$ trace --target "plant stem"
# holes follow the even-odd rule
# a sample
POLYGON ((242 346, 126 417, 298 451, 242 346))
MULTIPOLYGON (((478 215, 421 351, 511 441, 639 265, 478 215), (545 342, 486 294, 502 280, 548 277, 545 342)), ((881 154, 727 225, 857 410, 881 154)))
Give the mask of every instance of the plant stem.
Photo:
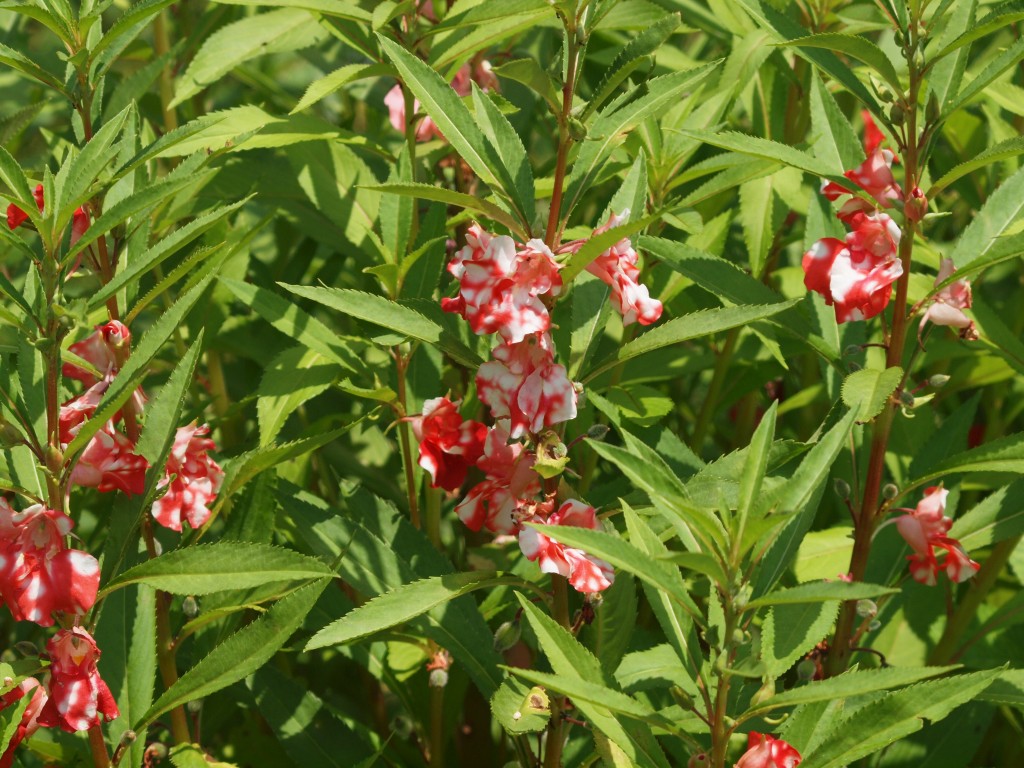
MULTIPOLYGON (((165 688, 169 689, 178 679, 173 638, 170 622, 170 594, 162 591, 156 591, 156 620, 158 665, 165 688)), ((174 744, 191 743, 191 739, 187 720, 183 705, 170 710, 171 733, 174 744)), ((157 557, 156 544, 150 519, 146 515, 141 523, 148 555, 152 559, 157 557)))
POLYGON ((441 502, 442 496, 440 488, 427 487, 425 490, 425 525, 427 534, 431 542, 439 551, 443 549, 440 532, 441 514, 441 502))
MULTIPOLYGON (((160 95, 165 132, 169 132, 179 127, 175 109, 169 106, 173 98, 173 74, 172 67, 169 63, 161 69, 159 81, 160 95)), ((153 29, 154 39, 154 54, 158 58, 166 54, 170 49, 166 18, 166 11, 161 11, 156 16, 153 29)))
POLYGON ((978 608, 996 582, 1003 569, 1022 537, 1018 536, 1000 542, 994 546, 989 556, 972 580, 969 588, 945 627, 942 636, 928 658, 928 665, 943 665, 955 662, 963 650, 957 648, 967 628, 976 615, 978 608))
POLYGON ((443 727, 444 715, 444 697, 445 687, 439 686, 430 688, 430 705, 431 713, 430 736, 430 768, 443 768, 444 764, 443 748, 444 744, 444 731, 443 727))
POLYGON ((557 249, 564 226, 560 219, 568 154, 573 141, 569 127, 569 123, 579 64, 580 48, 577 40, 575 19, 569 16, 564 19, 566 38, 567 73, 562 88, 562 109, 558 117, 559 139, 552 195, 545 237, 545 241, 553 251, 557 249))
POLYGON ((725 627, 722 655, 727 663, 717 673, 718 682, 716 688, 714 710, 708 713, 711 721, 711 768, 724 768, 728 752, 728 745, 730 730, 726 722, 727 718, 728 697, 731 679, 731 672, 728 668, 732 652, 732 638, 736 625, 736 616, 733 608, 731 594, 719 592, 722 598, 725 627))
POLYGON ((410 434, 410 425, 404 419, 408 413, 406 375, 409 360, 397 346, 395 352, 397 383, 397 393, 400 410, 400 416, 397 427, 399 432, 411 523, 418 529, 422 527, 415 481, 415 475, 412 458, 410 434))
POLYGON ((100 725, 97 724, 88 729, 88 735, 89 743, 93 761, 94 768, 108 768, 110 761, 109 755, 100 725))
MULTIPOLYGON (((551 718, 548 728, 544 758, 543 768, 560 768, 564 738, 563 730, 565 698, 552 696, 550 701, 551 705, 551 718)), ((553 618, 568 631, 571 627, 568 604, 568 583, 565 577, 554 573, 551 577, 553 598, 552 611, 553 618)))
MULTIPOLYGON (((860 509, 855 521, 854 544, 849 570, 854 581, 862 581, 866 571, 873 535, 879 521, 880 498, 885 469, 885 456, 898 404, 897 392, 874 423, 871 446, 860 509)), ((907 298, 916 228, 915 222, 905 219, 898 250, 903 272, 897 282, 890 336, 886 356, 886 368, 900 366, 903 360, 907 329, 907 298)), ((915 61, 918 40, 912 37, 905 48, 909 74, 909 85, 905 112, 907 141, 903 153, 905 172, 905 195, 909 198, 910 192, 917 185, 920 173, 918 152, 921 139, 918 135, 917 120, 921 73, 915 61)), ((856 621, 856 601, 849 601, 843 604, 825 668, 827 676, 834 676, 846 670, 850 657, 850 644, 856 621)))
POLYGON ((699 454, 715 411, 720 393, 728 371, 740 332, 740 328, 734 328, 728 332, 726 339, 717 357, 706 396, 698 415, 691 441, 691 448, 699 454))

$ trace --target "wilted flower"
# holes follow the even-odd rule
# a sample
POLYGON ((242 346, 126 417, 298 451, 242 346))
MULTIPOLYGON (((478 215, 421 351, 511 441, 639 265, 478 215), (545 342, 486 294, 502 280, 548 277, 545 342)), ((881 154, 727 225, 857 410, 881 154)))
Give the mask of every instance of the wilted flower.
POLYGON ((66 548, 65 541, 73 526, 71 519, 61 512, 34 505, 19 513, 14 512, 4 499, 0 499, 0 593, 17 621, 29 620, 43 626, 51 626, 54 622, 52 614, 58 612, 82 615, 95 603, 100 575, 97 559, 85 552, 66 548))
POLYGON ((834 238, 825 238, 816 242, 803 256, 802 264, 807 288, 824 296, 827 304, 835 306, 837 322, 868 319, 883 311, 891 296, 892 284, 904 273, 897 251, 901 232, 889 215, 878 213, 868 215, 859 213, 853 219, 856 228, 848 234, 844 242, 834 238))
POLYGON ((915 510, 909 510, 896 520, 897 529, 914 551, 908 558, 912 577, 920 583, 931 586, 936 585, 938 572, 943 569, 951 581, 959 583, 971 578, 980 568, 979 564, 969 558, 959 541, 945 536, 952 525, 952 520, 944 514, 948 490, 940 487, 930 487, 925 490, 924 495, 915 510), (936 556, 936 548, 946 553, 941 564, 936 556))
POLYGON ((492 353, 495 359, 481 365, 476 378, 479 399, 490 407, 494 419, 509 419, 511 423, 510 437, 518 438, 528 432, 537 433, 549 426, 576 418, 577 395, 564 366, 554 363, 553 343, 547 333, 527 337, 519 343, 496 346, 492 353))
POLYGON ((509 444, 508 422, 500 421, 487 434, 483 455, 477 460, 477 466, 486 473, 486 479, 472 488, 462 502, 456 506, 456 512, 469 529, 476 531, 485 526, 491 531, 507 534, 517 532, 519 525, 517 511, 531 503, 541 489, 539 476, 532 469, 536 456, 518 443, 509 444))
MULTIPOLYGON (((969 281, 965 279, 957 280, 942 288, 932 299, 932 303, 922 318, 920 325, 921 331, 929 321, 937 325, 959 328, 961 337, 968 340, 977 340, 978 334, 973 322, 962 310, 971 308, 972 302, 972 293, 969 281)), ((956 272, 952 259, 944 258, 941 262, 940 269, 935 281, 936 286, 941 284, 956 272)))
POLYGON ((463 420, 458 410, 459 402, 453 402, 447 397, 438 397, 424 402, 421 416, 409 418, 419 445, 419 465, 430 474, 432 487, 455 491, 464 483, 469 466, 474 466, 482 454, 488 430, 484 424, 470 420, 463 420))
POLYGON ((158 484, 158 488, 167 487, 165 494, 154 503, 152 509, 153 517, 162 525, 178 532, 182 531, 182 519, 186 520, 193 529, 199 528, 209 519, 210 511, 208 504, 214 499, 220 488, 224 473, 218 464, 206 453, 216 448, 214 441, 206 437, 209 432, 208 425, 198 426, 194 424, 177 429, 174 443, 167 463, 165 476, 158 484))
POLYGON ((25 679, 16 687, 7 693, 0 696, 0 710, 6 709, 27 695, 31 695, 31 700, 22 714, 21 719, 6 748, 0 759, 0 768, 10 768, 13 762, 15 751, 22 741, 32 735, 40 726, 38 719, 40 713, 48 700, 48 696, 44 687, 34 678, 30 677, 25 679))
MULTIPOLYGON (((519 533, 520 549, 530 561, 537 561, 542 572, 563 575, 574 588, 583 593, 599 592, 609 587, 614 580, 614 572, 610 564, 583 551, 557 542, 545 536, 541 528, 525 527, 519 533)), ((570 499, 564 503, 546 519, 534 517, 529 522, 546 526, 569 526, 597 530, 602 530, 594 508, 578 500, 570 499)))
POLYGON ((748 736, 748 749, 741 757, 734 768, 793 768, 801 762, 802 758, 798 751, 786 742, 766 734, 760 734, 756 732, 750 732, 748 736))
POLYGON ((51 677, 49 686, 50 696, 38 718, 39 724, 49 727, 57 726, 68 732, 84 731, 98 724, 100 713, 109 721, 119 716, 119 710, 108 687, 101 677, 97 668, 100 652, 92 636, 80 626, 58 631, 48 642, 47 651, 51 661, 50 669, 51 677))
POLYGON ((112 422, 108 422, 104 427, 97 431, 81 454, 71 473, 71 481, 79 486, 96 488, 102 492, 119 490, 129 495, 143 494, 145 487, 145 474, 149 464, 145 458, 134 453, 135 446, 129 438, 115 429, 112 422))

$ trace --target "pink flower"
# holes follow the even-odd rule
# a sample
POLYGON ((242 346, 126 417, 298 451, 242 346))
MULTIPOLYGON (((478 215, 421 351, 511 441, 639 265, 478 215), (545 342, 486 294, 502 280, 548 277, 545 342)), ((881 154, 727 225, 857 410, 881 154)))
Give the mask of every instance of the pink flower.
POLYGON ((97 432, 83 451, 73 469, 70 478, 73 483, 85 487, 94 487, 103 492, 120 490, 129 495, 138 495, 143 493, 145 488, 145 474, 149 465, 145 458, 134 453, 134 444, 126 436, 115 429, 113 423, 109 422, 97 432))
POLYGON ((979 564, 970 559, 959 542, 945 535, 952 526, 952 520, 944 514, 948 490, 940 487, 929 487, 924 491, 924 496, 915 509, 897 518, 896 525, 900 533, 914 551, 908 558, 912 577, 920 583, 930 586, 936 585, 938 572, 943 569, 951 581, 960 583, 972 577, 980 568, 979 564), (936 556, 936 548, 946 553, 942 564, 936 556))
POLYGON ((92 636, 80 627, 58 631, 48 642, 47 649, 51 662, 50 696, 38 718, 39 724, 48 727, 58 726, 68 732, 84 731, 98 724, 100 713, 108 721, 118 717, 119 711, 111 692, 101 677, 97 668, 100 652, 92 636))
POLYGON ((802 265, 805 273, 805 287, 824 296, 827 304, 835 306, 836 318, 839 323, 870 318, 882 312, 891 297, 892 285, 903 273, 902 264, 896 253, 901 231, 889 216, 879 213, 869 215, 857 214, 853 220, 856 228, 847 235, 845 242, 830 237, 817 241, 803 257, 802 265))
MULTIPOLYGON (((902 198, 902 191, 896 182, 891 170, 895 155, 888 149, 876 149, 868 155, 867 159, 856 169, 846 171, 845 176, 855 183, 856 187, 848 187, 835 182, 824 182, 820 192, 832 202, 845 194, 849 194, 856 188, 862 189, 875 198, 877 205, 890 208, 892 201, 902 198)), ((840 219, 851 223, 852 218, 859 213, 870 213, 874 208, 868 203, 858 198, 852 198, 843 205, 837 215, 840 219)))
POLYGON ((209 432, 208 425, 198 426, 194 424, 177 429, 175 440, 167 463, 165 476, 158 484, 158 488, 167 487, 165 494, 154 503, 152 509, 153 517, 162 525, 178 532, 182 531, 182 518, 194 529, 200 528, 209 518, 211 512, 207 505, 214 499, 220 488, 224 473, 218 464, 208 456, 208 451, 216 448, 214 441, 205 437, 209 432))
POLYGON ((59 440, 65 446, 70 443, 80 430, 82 424, 88 419, 92 417, 110 383, 110 379, 106 379, 93 385, 84 393, 78 397, 70 400, 61 407, 59 414, 59 440))
MULTIPOLYGON (((628 326, 635 322, 645 325, 653 324, 660 318, 663 308, 661 302, 651 298, 647 287, 639 283, 638 256, 628 238, 624 238, 600 255, 587 266, 587 270, 607 284, 611 289, 612 302, 623 318, 623 325, 628 326)), ((595 236, 622 224, 630 212, 626 209, 621 216, 612 214, 607 223, 594 230, 595 236)), ((582 241, 577 248, 583 245, 582 241)))
MULTIPOLYGON (((78 241, 88 228, 90 223, 88 215, 83 208, 79 207, 73 213, 70 245, 74 245, 78 241)), ((9 204, 7 211, 7 220, 9 228, 13 231, 29 218, 23 209, 14 204, 9 204)), ((45 202, 43 184, 38 184, 33 193, 39 212, 43 211, 45 202)))
MULTIPOLYGON (((69 350, 88 362, 102 374, 118 370, 128 355, 131 334, 127 326, 117 320, 112 320, 105 324, 97 326, 95 332, 84 340, 71 345, 69 350)), ((63 376, 81 381, 88 388, 98 382, 96 377, 84 369, 66 362, 62 369, 63 376)))
POLYGON ((563 267, 555 261, 552 253, 541 240, 532 240, 518 251, 512 238, 507 236, 493 236, 474 223, 467 234, 467 245, 457 252, 448 266, 448 270, 459 280, 459 294, 454 298, 441 299, 444 311, 462 314, 476 334, 498 333, 508 344, 520 342, 528 335, 545 332, 551 327, 548 309, 538 296, 544 294, 557 295, 563 286, 557 271, 563 267))
POLYGON ((494 419, 511 419, 511 438, 518 438, 528 432, 537 433, 546 427, 576 418, 577 394, 564 366, 554 363, 552 341, 546 333, 526 337, 519 343, 496 346, 492 353, 495 359, 481 365, 476 378, 479 399, 489 406, 494 419))
POLYGON ((464 483, 469 466, 474 466, 482 454, 488 430, 484 424, 470 420, 463 420, 458 410, 459 403, 450 401, 446 396, 424 401, 422 415, 410 419, 414 433, 419 443, 419 465, 430 474, 432 487, 455 491, 464 483))
POLYGON ((89 553, 66 548, 65 541, 73 526, 72 520, 61 512, 34 505, 17 514, 0 498, 0 593, 17 621, 29 620, 43 626, 51 626, 54 622, 52 614, 58 612, 81 615, 91 608, 96 598, 100 574, 98 561, 89 553))
POLYGON ((517 532, 519 525, 519 520, 523 515, 522 510, 531 505, 541 489, 540 478, 532 469, 536 456, 517 443, 509 444, 508 422, 498 422, 487 434, 483 453, 476 465, 485 473, 486 479, 472 488, 464 499, 455 509, 461 520, 472 530, 477 531, 485 526, 491 531, 508 534, 517 532))
POLYGON ((802 758, 798 751, 783 740, 776 739, 769 735, 750 732, 748 736, 748 749, 733 768, 793 768, 801 762, 802 758))
POLYGON ((862 109, 861 116, 864 123, 864 147, 866 154, 871 155, 884 143, 885 139, 883 132, 879 129, 868 109, 862 109))
MULTIPOLYGON (((470 95, 474 80, 483 91, 497 91, 499 83, 489 62, 481 59, 472 66, 468 63, 462 65, 453 78, 451 86, 461 98, 470 95)), ((389 113, 389 120, 395 130, 404 133, 406 129, 406 109, 405 98, 400 85, 396 83, 385 96, 384 101, 389 113)), ((421 142, 436 139, 445 140, 443 135, 429 116, 424 116, 416 129, 416 140, 421 142)), ((419 113, 422 105, 415 99, 413 105, 414 112, 419 113)), ((437 20, 427 14, 425 5, 419 13, 432 20, 437 20)), ((433 13, 432 4, 428 10, 433 13)))
MULTIPOLYGON (((519 544, 524 555, 531 561, 537 561, 542 572, 563 575, 574 588, 583 593, 595 593, 608 588, 614 580, 614 572, 611 565, 579 549, 566 546, 547 537, 538 528, 524 527, 519 534, 519 544)), ((594 508, 574 499, 565 502, 545 520, 538 516, 528 522, 552 526, 569 526, 597 530, 602 530, 594 508)))
POLYGON ((21 716, 21 720, 6 749, 0 758, 0 768, 10 768, 13 762, 15 750, 21 742, 35 733, 40 726, 38 719, 40 713, 48 700, 48 696, 45 689, 35 678, 30 677, 23 680, 17 687, 0 697, 0 710, 5 709, 31 693, 31 700, 21 716))
MULTIPOLYGON (((972 307, 972 293, 969 280, 962 279, 953 282, 941 289, 933 298, 932 303, 922 318, 919 329, 923 330, 926 323, 930 321, 936 325, 958 328, 962 338, 969 340, 977 340, 978 334, 973 322, 962 310, 972 307)), ((956 270, 951 259, 945 258, 941 261, 940 269, 934 284, 938 286, 954 274, 956 270)))

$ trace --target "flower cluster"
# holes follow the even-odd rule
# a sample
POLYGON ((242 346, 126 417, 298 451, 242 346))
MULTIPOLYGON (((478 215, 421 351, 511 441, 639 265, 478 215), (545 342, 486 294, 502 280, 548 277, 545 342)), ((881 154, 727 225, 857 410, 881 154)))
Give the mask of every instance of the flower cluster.
MULTIPOLYGON (((494 334, 498 339, 490 360, 481 365, 475 377, 478 400, 489 410, 494 426, 460 417, 459 404, 444 397, 425 402, 422 415, 410 418, 419 446, 420 466, 430 473, 432 485, 454 492, 462 486, 472 466, 484 474, 456 506, 456 513, 471 530, 487 529, 497 534, 517 535, 522 552, 545 572, 561 574, 580 592, 593 593, 608 588, 614 577, 611 565, 576 548, 565 546, 543 533, 548 527, 565 526, 601 530, 595 508, 571 498, 557 506, 553 492, 545 493, 537 458, 551 440, 561 444, 550 428, 576 418, 579 394, 564 365, 558 363, 552 338, 550 308, 563 289, 560 263, 550 248, 538 238, 518 245, 512 237, 492 234, 474 223, 466 235, 466 245, 455 253, 447 269, 459 281, 456 296, 442 299, 443 310, 463 316, 476 334, 494 334)), ((638 257, 629 240, 624 238, 598 256, 588 269, 611 287, 611 300, 625 323, 653 324, 661 315, 662 306, 639 281, 638 257)), ((622 223, 627 212, 594 231, 596 236, 622 223)), ((559 250, 563 254, 576 253, 586 241, 576 241, 559 250)))
POLYGON ((911 576, 920 583, 930 586, 936 585, 938 572, 942 569, 951 581, 961 583, 972 577, 979 569, 980 565, 969 558, 959 541, 946 535, 952 525, 952 520, 944 514, 948 490, 940 487, 930 487, 925 490, 924 496, 914 510, 908 510, 896 520, 897 529, 915 553, 908 556, 911 576), (945 553, 940 561, 936 554, 937 550, 945 553))
POLYGON ((901 231, 892 218, 879 209, 888 207, 904 196, 891 171, 894 156, 890 150, 881 147, 882 135, 869 116, 865 115, 867 159, 857 168, 846 172, 845 176, 854 183, 854 189, 835 182, 824 183, 822 193, 831 201, 853 192, 855 187, 868 193, 874 200, 873 204, 855 195, 842 205, 836 216, 852 229, 844 239, 825 238, 814 243, 802 258, 806 288, 822 295, 828 305, 834 306, 837 322, 868 319, 882 312, 891 298, 892 285, 904 272, 898 253, 901 231))
MULTIPOLYGON (((83 208, 79 207, 73 212, 70 244, 74 245, 82 236, 88 228, 90 223, 88 215, 83 208)), ((29 216, 24 210, 12 203, 7 208, 7 222, 10 230, 14 230, 28 220, 29 216)), ((35 189, 33 195, 40 212, 44 209, 45 202, 43 185, 39 184, 35 189)))
POLYGON ((0 593, 16 621, 31 621, 45 627, 53 626, 53 612, 81 615, 90 609, 96 600, 100 573, 98 561, 86 552, 67 548, 65 541, 73 526, 71 519, 61 512, 34 505, 19 513, 14 512, 5 500, 0 499, 0 593))

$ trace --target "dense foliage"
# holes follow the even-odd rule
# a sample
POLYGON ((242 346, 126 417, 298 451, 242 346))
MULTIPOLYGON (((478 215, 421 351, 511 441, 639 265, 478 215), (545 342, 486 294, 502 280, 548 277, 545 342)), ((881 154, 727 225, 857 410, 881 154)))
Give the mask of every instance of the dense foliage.
POLYGON ((0 6, 0 191, 8 214, 0 235, 0 614, 0 766, 593 766, 785 768, 1016 765, 1024 726, 1024 597, 1024 301, 1019 257, 1024 253, 1024 3, 983 0, 278 0, 5 0, 0 6))

